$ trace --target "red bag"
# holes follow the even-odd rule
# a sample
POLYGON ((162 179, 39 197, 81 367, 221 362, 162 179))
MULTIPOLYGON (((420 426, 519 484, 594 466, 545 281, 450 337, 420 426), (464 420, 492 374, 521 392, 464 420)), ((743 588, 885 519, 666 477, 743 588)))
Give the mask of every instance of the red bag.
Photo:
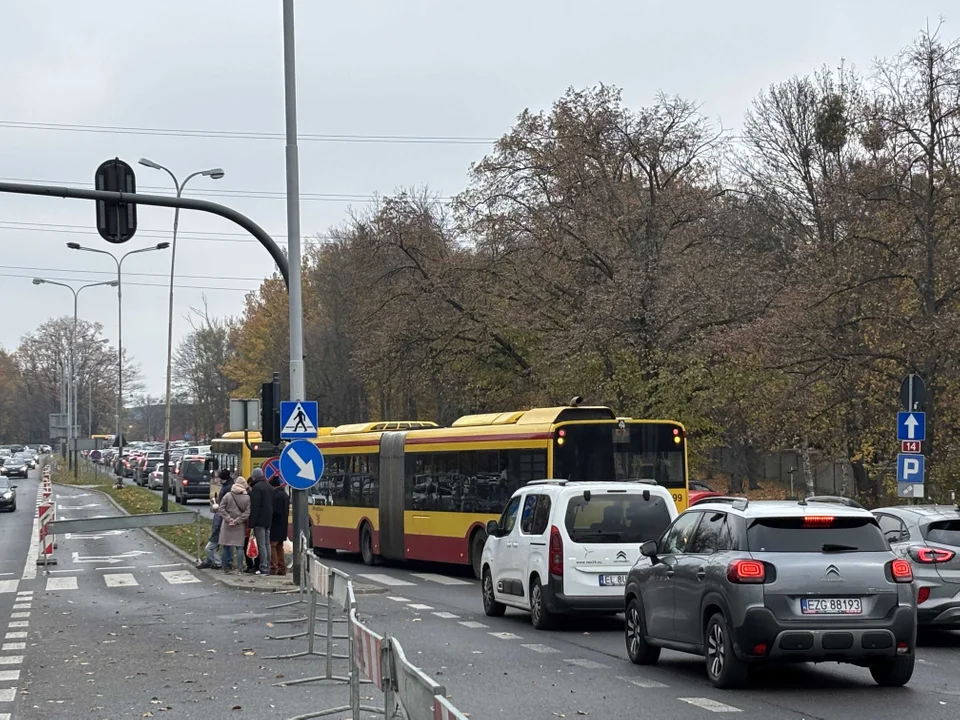
POLYGON ((251 533, 247 544, 246 552, 246 556, 251 559, 256 559, 258 556, 258 547, 255 535, 251 533))

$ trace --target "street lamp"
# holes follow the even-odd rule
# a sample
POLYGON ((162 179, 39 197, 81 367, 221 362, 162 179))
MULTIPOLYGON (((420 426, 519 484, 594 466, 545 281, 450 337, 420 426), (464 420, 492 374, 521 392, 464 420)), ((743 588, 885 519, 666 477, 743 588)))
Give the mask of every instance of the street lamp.
POLYGON ((162 242, 152 247, 147 247, 129 251, 119 258, 108 251, 100 249, 86 247, 74 242, 67 242, 67 247, 73 250, 85 251, 105 255, 114 260, 117 269, 118 311, 118 381, 116 411, 117 445, 117 455, 118 461, 122 453, 123 442, 122 434, 123 386, 122 382, 123 362, 122 331, 122 277, 121 273, 123 261, 132 255, 147 252, 163 250, 170 247, 170 243, 162 242))
MULTIPOLYGON (((171 261, 169 293, 166 382, 165 401, 165 418, 163 476, 163 489, 161 503, 161 512, 168 511, 171 409, 172 357, 172 341, 174 306, 174 289, 176 246, 180 208, 175 208, 171 249, 171 261)), ((216 180, 223 178, 225 173, 221 167, 190 173, 181 184, 174 173, 166 167, 142 157, 138 163, 146 167, 166 172, 172 179, 176 193, 176 198, 180 198, 187 183, 196 176, 204 176, 216 180)))
POLYGON ((72 391, 68 391, 68 404, 67 413, 70 426, 68 430, 68 440, 73 438, 73 455, 74 477, 78 478, 79 473, 76 436, 75 431, 77 419, 77 385, 75 356, 76 336, 78 320, 78 297, 80 292, 88 288, 100 286, 108 286, 115 287, 119 285, 117 280, 108 281, 86 284, 76 288, 68 284, 57 281, 40 278, 33 278, 33 285, 47 284, 66 288, 72 292, 74 299, 74 317, 70 355, 70 379, 72 386, 72 391))

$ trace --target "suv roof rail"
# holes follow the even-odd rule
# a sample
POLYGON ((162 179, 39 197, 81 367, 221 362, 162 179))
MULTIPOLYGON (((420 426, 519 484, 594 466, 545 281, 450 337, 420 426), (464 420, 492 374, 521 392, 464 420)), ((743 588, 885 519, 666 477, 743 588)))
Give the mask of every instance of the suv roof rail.
POLYGON ((805 504, 810 502, 821 503, 827 503, 840 504, 848 507, 860 509, 865 509, 860 503, 850 498, 839 496, 810 496, 801 501, 800 504, 805 504))
POLYGON ((695 505, 715 502, 731 504, 736 509, 743 510, 747 508, 749 504, 748 498, 728 496, 707 496, 699 499, 690 504, 691 507, 695 505))
POLYGON ((564 479, 540 479, 528 481, 525 485, 527 486, 556 484, 554 485, 565 485, 568 481, 564 479))

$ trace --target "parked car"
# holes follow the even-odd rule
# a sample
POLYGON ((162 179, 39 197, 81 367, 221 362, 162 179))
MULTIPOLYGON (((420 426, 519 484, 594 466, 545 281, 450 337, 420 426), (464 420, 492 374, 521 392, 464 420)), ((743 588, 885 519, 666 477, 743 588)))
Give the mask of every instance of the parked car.
POLYGON ((669 490, 651 481, 623 482, 572 482, 564 480, 533 481, 515 492, 498 521, 489 521, 487 528, 488 537, 481 557, 481 591, 485 613, 490 616, 502 616, 507 606, 529 611, 533 625, 538 629, 549 628, 557 615, 571 613, 618 613, 623 609, 623 589, 629 569, 638 561, 640 544, 659 537, 678 512, 669 490))
POLYGON ((703 502, 682 512, 658 541, 646 542, 641 551, 653 564, 638 563, 630 572, 625 592, 625 639, 629 658, 636 664, 656 664, 662 647, 705 656, 708 681, 721 689, 744 684, 750 664, 777 662, 834 661, 866 666, 879 686, 902 686, 909 681, 914 671, 916 635, 916 592, 911 564, 891 551, 874 516, 855 502, 839 498, 810 498, 798 501, 755 501, 726 497, 703 502))
POLYGON ((706 498, 722 496, 722 493, 716 492, 709 486, 699 481, 689 481, 688 506, 706 498))
POLYGON ((960 629, 960 516, 960 510, 956 506, 905 505, 874 509, 881 530, 894 552, 911 563, 917 586, 918 626, 925 628, 960 629))
POLYGON ((200 499, 208 502, 210 495, 210 475, 213 467, 212 458, 207 458, 203 456, 196 455, 194 456, 185 456, 178 465, 174 490, 176 502, 185 505, 192 499, 200 499))

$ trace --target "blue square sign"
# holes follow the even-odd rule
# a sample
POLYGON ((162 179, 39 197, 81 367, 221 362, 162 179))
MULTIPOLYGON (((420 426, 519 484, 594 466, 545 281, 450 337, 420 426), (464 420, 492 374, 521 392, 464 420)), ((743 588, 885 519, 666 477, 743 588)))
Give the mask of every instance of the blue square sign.
POLYGON ((897 437, 898 441, 925 441, 925 412, 898 412, 897 429, 897 437))
POLYGON ((899 454, 897 460, 897 483, 924 483, 925 458, 922 454, 899 454))
POLYGON ((318 403, 314 401, 282 401, 280 409, 281 439, 310 439, 318 436, 318 403))

